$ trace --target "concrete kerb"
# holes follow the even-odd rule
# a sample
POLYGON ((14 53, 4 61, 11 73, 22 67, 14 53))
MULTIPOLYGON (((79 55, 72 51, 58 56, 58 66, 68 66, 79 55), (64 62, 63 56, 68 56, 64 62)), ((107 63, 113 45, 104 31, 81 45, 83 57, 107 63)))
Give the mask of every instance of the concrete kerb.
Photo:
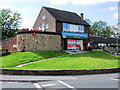
POLYGON ((108 69, 93 69, 79 70, 20 70, 8 69, 0 69, 1 70, 2 70, 2 74, 1 72, 0 74, 7 75, 78 75, 93 74, 100 74, 113 73, 120 72, 120 68, 112 68, 108 69))
POLYGON ((4 79, 0 80, 0 81, 5 82, 29 82, 34 83, 47 81, 52 81, 50 80, 21 80, 23 79, 19 80, 13 80, 9 79, 5 80, 7 79, 4 79))

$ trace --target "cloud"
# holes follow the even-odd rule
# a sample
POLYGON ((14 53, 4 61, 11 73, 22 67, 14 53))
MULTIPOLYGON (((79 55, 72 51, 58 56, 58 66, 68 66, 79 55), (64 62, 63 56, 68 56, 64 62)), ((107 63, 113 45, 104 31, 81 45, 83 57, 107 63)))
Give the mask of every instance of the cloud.
MULTIPOLYGON (((74 5, 80 5, 78 4, 85 5, 91 5, 100 3, 111 2, 118 2, 120 0, 50 0, 49 2, 52 4, 58 4, 56 5, 66 4, 70 3, 74 5)), ((112 7, 112 9, 113 9, 113 8, 112 7)))
POLYGON ((2 2, 7 2, 5 3, 13 2, 11 3, 18 2, 48 2, 50 0, 2 0, 2 2))
MULTIPOLYGON (((104 11, 102 12, 107 11, 113 11, 117 9, 117 7, 116 7, 110 6, 112 7, 102 9, 101 11, 104 11)), ((99 11, 100 11, 100 10, 99 9, 99 11)))
POLYGON ((117 7, 109 7, 109 10, 112 11, 117 9, 117 7))
POLYGON ((114 13, 113 15, 113 19, 118 19, 118 13, 114 13))
POLYGON ((23 28, 27 28, 32 29, 34 23, 33 22, 29 17, 25 16, 21 16, 22 18, 22 24, 20 25, 21 29, 23 28))
POLYGON ((69 0, 51 0, 48 2, 52 4, 56 4, 59 5, 57 4, 62 5, 69 3, 71 1, 69 0))
POLYGON ((57 5, 62 5, 70 3, 74 5, 91 5, 100 3, 111 2, 117 2, 120 0, 2 0, 2 2, 7 3, 11 2, 9 3, 19 2, 33 2, 31 3, 36 2, 46 2, 57 5))

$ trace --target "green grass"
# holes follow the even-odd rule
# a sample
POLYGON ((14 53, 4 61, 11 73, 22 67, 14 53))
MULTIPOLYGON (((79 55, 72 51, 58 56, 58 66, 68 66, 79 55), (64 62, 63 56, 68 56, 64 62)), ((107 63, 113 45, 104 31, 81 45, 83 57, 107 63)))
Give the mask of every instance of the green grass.
POLYGON ((19 69, 34 70, 62 70, 77 69, 100 69, 113 68, 117 68, 118 66, 118 62, 120 62, 120 56, 117 56, 110 54, 109 53, 97 50, 93 50, 93 51, 85 53, 81 53, 73 55, 66 56, 52 59, 44 61, 36 62, 38 63, 33 63, 26 65, 22 67, 16 68, 11 68, 14 69, 19 69))
POLYGON ((49 58, 63 55, 67 55, 68 53, 60 51, 36 51, 32 52, 14 52, 9 55, 4 56, 0 57, 0 63, 2 59, 2 68, 4 68, 15 67, 15 66, 29 62, 31 62, 35 61, 49 58))

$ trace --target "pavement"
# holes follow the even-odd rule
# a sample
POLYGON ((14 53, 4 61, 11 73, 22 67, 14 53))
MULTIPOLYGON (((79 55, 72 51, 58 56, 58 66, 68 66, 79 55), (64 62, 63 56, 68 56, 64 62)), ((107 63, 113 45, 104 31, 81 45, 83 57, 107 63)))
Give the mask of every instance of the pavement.
MULTIPOLYGON (((119 80, 120 82, 118 75, 118 73, 112 73, 110 74, 101 74, 85 75, 76 75, 60 76, 32 76, 26 75, 28 76, 22 75, 2 75, 1 79, 0 84, 2 84, 2 88, 25 88, 29 90, 32 88, 32 90, 36 90, 40 89, 45 90, 48 88, 52 88, 51 90, 54 88, 58 90, 59 89, 68 88, 68 90, 70 90, 76 88, 83 88, 83 89, 79 89, 81 90, 85 90, 84 89, 85 88, 113 88, 109 90, 117 90, 119 89, 112 89, 114 88, 118 88, 118 86, 120 86, 118 82, 119 80), (24 82, 27 80, 28 80, 28 82, 24 82)), ((103 90, 107 90, 109 89, 101 89, 103 90)), ((94 90, 94 89, 90 89, 92 90, 94 90)), ((10 89, 13 90, 15 89, 10 89)), ((89 89, 87 89, 89 90, 91 90, 89 89)), ((96 90, 98 89, 95 89, 96 90)))
POLYGON ((64 51, 72 55, 72 54, 81 53, 85 53, 89 51, 74 51, 66 50, 64 51))

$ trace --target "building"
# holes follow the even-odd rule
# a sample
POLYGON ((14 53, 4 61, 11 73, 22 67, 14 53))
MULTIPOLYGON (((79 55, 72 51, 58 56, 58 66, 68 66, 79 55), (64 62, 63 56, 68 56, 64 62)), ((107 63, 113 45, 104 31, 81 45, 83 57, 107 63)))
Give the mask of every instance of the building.
POLYGON ((90 26, 84 19, 83 13, 82 12, 80 17, 78 14, 77 14, 73 12, 66 11, 52 8, 48 7, 42 7, 42 8, 33 27, 34 30, 42 30, 44 32, 52 32, 61 33, 62 35, 61 41, 62 45, 62 49, 65 50, 84 50, 88 49, 88 46, 90 41, 89 37, 90 33, 90 26))
MULTIPOLYGON (((90 40, 90 44, 93 49, 98 49, 100 47, 104 47, 108 46, 111 47, 117 44, 117 39, 116 38, 112 38, 102 37, 94 37, 92 36, 90 40)), ((120 46, 120 39, 118 39, 118 43, 120 46)))
POLYGON ((56 9, 47 7, 42 7, 42 8, 39 14, 33 27, 33 30, 23 29, 24 30, 19 30, 15 38, 15 41, 12 37, 12 39, 8 39, 4 41, 3 40, 2 47, 3 49, 7 49, 7 50, 12 52, 13 51, 30 51, 47 50, 84 50, 88 50, 90 45, 90 26, 84 19, 83 13, 81 13, 81 16, 73 12, 72 12, 61 10, 56 9))

